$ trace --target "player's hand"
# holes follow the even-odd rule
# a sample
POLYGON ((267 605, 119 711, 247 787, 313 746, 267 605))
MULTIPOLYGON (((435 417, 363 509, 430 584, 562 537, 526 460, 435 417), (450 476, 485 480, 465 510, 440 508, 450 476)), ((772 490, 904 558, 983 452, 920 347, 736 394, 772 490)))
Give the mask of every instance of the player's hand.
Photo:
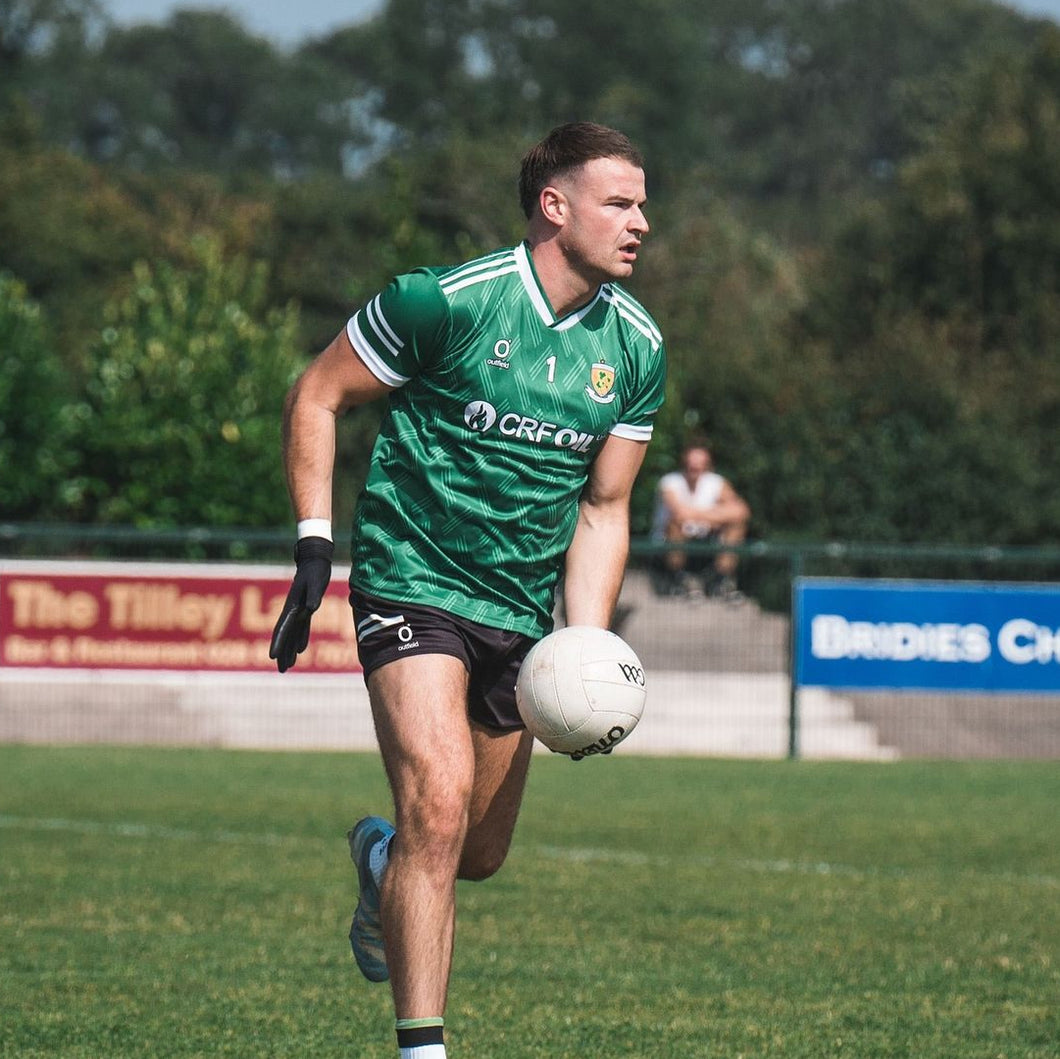
POLYGON ((279 671, 284 672, 294 665, 297 655, 306 649, 309 638, 311 616, 318 608, 330 582, 334 543, 322 537, 305 537, 298 541, 295 550, 296 573, 272 635, 269 657, 276 660, 279 671))

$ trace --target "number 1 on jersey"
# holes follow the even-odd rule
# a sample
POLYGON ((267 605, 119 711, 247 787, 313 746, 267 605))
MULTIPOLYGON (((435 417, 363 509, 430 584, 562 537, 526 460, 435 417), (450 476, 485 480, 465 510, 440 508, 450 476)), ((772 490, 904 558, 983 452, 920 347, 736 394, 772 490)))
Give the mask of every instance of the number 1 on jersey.
POLYGON ((546 359, 546 363, 548 366, 547 381, 550 383, 554 383, 557 358, 554 354, 546 359))

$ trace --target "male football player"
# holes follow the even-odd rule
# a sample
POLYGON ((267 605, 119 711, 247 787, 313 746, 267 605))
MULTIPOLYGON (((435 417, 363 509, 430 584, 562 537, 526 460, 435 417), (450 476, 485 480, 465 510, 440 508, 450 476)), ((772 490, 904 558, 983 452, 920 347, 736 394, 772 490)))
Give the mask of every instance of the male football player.
POLYGON ((607 627, 618 597, 628 552, 630 494, 664 393, 665 352, 657 323, 619 283, 631 275, 648 228, 642 157, 625 135, 599 124, 573 123, 555 129, 523 157, 519 190, 528 223, 525 241, 454 267, 420 269, 398 277, 359 310, 292 388, 285 409, 285 467, 298 526, 295 579, 274 633, 271 655, 285 671, 308 642, 309 621, 328 583, 332 553, 331 510, 336 418, 352 406, 390 395, 354 525, 350 588, 358 645, 379 744, 393 796, 394 821, 368 816, 348 835, 361 891, 350 934, 354 957, 367 979, 391 982, 402 1059, 444 1059, 443 1023, 453 945, 456 879, 482 880, 496 872, 508 854, 533 744, 515 708, 514 687, 519 665, 532 643, 551 630, 554 594, 561 573, 567 623, 607 627))

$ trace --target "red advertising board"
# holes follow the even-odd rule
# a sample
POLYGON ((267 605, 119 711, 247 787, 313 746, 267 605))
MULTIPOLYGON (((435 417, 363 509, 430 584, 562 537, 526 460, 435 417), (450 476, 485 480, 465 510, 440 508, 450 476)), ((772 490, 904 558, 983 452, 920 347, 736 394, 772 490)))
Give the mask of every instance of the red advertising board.
MULTIPOLYGON (((28 668, 250 672, 276 670, 268 650, 272 629, 289 588, 292 571, 266 567, 216 567, 206 564, 43 563, 0 561, 0 666, 28 668)), ((298 659, 294 672, 323 674, 360 671, 344 573, 336 569, 330 588, 312 622, 312 635, 307 649, 298 659)))

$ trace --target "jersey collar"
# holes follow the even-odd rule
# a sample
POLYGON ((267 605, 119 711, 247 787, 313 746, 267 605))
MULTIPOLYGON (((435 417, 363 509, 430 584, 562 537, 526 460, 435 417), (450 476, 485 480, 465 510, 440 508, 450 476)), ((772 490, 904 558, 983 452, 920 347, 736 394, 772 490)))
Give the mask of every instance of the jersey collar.
POLYGON ((527 243, 524 242, 515 247, 515 256, 520 276, 527 294, 536 311, 545 325, 557 331, 563 331, 578 324, 595 306, 602 296, 607 284, 602 285, 591 300, 585 305, 561 318, 557 319, 537 275, 527 243))

